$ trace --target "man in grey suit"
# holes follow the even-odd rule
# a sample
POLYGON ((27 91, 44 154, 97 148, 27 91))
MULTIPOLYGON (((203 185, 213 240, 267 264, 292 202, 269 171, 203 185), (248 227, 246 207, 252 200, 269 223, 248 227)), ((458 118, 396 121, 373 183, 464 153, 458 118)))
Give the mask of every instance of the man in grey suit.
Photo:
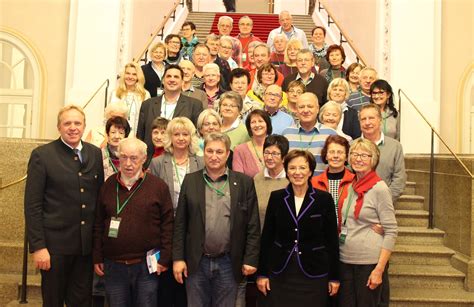
POLYGON ((25 191, 25 217, 30 249, 36 268, 40 269, 41 275, 43 305, 49 307, 64 306, 90 306, 92 295, 92 234, 94 215, 98 193, 104 179, 101 150, 96 147, 81 141, 85 126, 85 116, 81 107, 69 105, 62 108, 59 113, 57 126, 61 138, 33 150, 28 165, 28 174, 25 191))
POLYGON ((173 271, 176 280, 181 284, 186 279, 188 306, 213 306, 234 307, 236 302, 237 288, 245 276, 253 274, 257 267, 260 243, 260 230, 257 201, 255 189, 252 179, 246 175, 229 170, 225 165, 230 152, 230 140, 227 135, 220 133, 212 133, 205 136, 204 155, 205 169, 186 175, 182 185, 176 214, 173 241, 173 271))
POLYGON ((173 64, 166 67, 163 77, 163 83, 164 91, 163 95, 151 98, 143 102, 140 111, 137 130, 137 137, 146 143, 148 147, 148 158, 150 159, 154 150, 151 134, 152 130, 152 123, 155 118, 159 117, 163 117, 169 120, 180 116, 189 118, 193 123, 196 126, 198 116, 203 110, 202 104, 199 100, 186 96, 182 94, 182 87, 184 72, 178 65, 173 64))

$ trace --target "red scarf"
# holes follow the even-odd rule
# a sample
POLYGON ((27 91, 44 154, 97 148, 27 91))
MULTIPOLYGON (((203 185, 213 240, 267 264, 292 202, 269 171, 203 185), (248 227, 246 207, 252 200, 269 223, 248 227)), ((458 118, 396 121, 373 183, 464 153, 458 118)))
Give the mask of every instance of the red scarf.
POLYGON ((352 183, 352 187, 354 191, 358 195, 356 202, 354 213, 355 219, 357 220, 359 216, 360 212, 362 208, 364 196, 366 192, 370 190, 376 183, 382 180, 375 171, 371 171, 366 175, 359 180, 357 180, 357 175, 354 179, 352 183))
POLYGON ((154 153, 153 154, 153 158, 157 157, 163 154, 164 152, 164 147, 155 147, 154 153))

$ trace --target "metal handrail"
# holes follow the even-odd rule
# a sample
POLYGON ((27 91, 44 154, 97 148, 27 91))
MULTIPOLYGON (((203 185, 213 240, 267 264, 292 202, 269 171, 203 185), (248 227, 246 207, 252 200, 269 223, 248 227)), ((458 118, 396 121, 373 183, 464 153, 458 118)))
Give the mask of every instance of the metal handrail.
POLYGON ((402 94, 430 128, 431 130, 431 139, 430 160, 429 183, 429 205, 428 228, 433 230, 434 226, 434 161, 435 163, 434 154, 434 136, 436 135, 438 138, 444 145, 455 159, 462 167, 471 178, 474 179, 474 176, 468 168, 447 144, 434 127, 423 114, 414 103, 402 89, 398 89, 399 103, 400 116, 402 112, 402 94))
POLYGON ((342 45, 342 43, 348 43, 356 55, 357 62, 367 66, 369 64, 368 63, 358 48, 354 44, 352 39, 343 28, 340 24, 334 17, 334 16, 330 10, 325 4, 323 0, 318 0, 318 11, 325 10, 328 16, 328 28, 329 26, 330 28, 331 24, 335 24, 338 29, 340 33, 340 45, 342 45))
POLYGON ((416 106, 414 103, 401 88, 398 92, 399 98, 399 103, 401 104, 401 93, 406 98, 418 113, 428 125, 430 128, 448 150, 451 154, 462 167, 471 178, 474 179, 474 175, 473 174, 468 168, 461 160, 458 156, 450 147, 436 130, 434 127, 423 114, 416 106))
POLYGON ((151 34, 149 39, 144 47, 140 53, 135 57, 134 57, 132 61, 135 62, 143 61, 146 62, 146 54, 148 50, 148 49, 153 42, 156 36, 161 36, 162 39, 163 37, 163 29, 166 24, 170 18, 172 18, 174 22, 175 18, 175 14, 177 7, 181 4, 184 8, 184 2, 185 1, 181 0, 179 1, 174 3, 173 7, 170 10, 167 15, 165 15, 163 20, 152 34, 151 34), (144 59, 141 58, 144 57, 144 59))
POLYGON ((97 89, 87 102, 85 104, 82 108, 85 109, 89 104, 95 97, 100 90, 106 85, 105 91, 104 106, 105 108, 107 104, 108 89, 110 84, 110 83, 109 79, 106 79, 97 89))
POLYGON ((27 176, 27 174, 24 175, 24 176, 4 185, 0 186, 0 190, 4 189, 19 183, 25 180, 26 180, 27 176))

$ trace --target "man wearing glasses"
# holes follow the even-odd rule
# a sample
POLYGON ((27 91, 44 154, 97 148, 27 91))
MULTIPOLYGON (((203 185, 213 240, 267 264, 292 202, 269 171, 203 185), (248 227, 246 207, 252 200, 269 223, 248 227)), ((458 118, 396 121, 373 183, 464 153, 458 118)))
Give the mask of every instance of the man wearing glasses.
POLYGON ((274 84, 267 87, 264 94, 264 109, 269 115, 271 119, 272 126, 274 134, 282 134, 283 130, 284 130, 294 124, 294 121, 292 116, 280 110, 280 104, 282 100, 282 90, 279 85, 274 84))
POLYGON ((297 72, 286 77, 285 78, 282 85, 283 91, 287 91, 289 83, 294 80, 301 80, 304 84, 307 92, 314 93, 318 98, 319 105, 320 107, 327 102, 327 95, 328 83, 326 79, 318 74, 315 73, 314 66, 315 65, 313 53, 308 49, 301 49, 297 54, 297 72))

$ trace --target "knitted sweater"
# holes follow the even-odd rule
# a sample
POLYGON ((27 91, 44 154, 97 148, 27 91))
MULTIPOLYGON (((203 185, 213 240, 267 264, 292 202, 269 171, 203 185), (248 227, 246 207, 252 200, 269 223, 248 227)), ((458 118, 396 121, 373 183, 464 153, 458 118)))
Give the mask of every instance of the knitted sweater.
POLYGON ((387 136, 384 136, 383 144, 378 144, 380 152, 380 159, 376 171, 379 177, 382 178, 391 190, 393 202, 397 200, 405 189, 406 179, 406 175, 404 158, 402 146, 399 142, 387 136))
MULTIPOLYGON (((385 182, 379 180, 369 191, 365 193, 362 208, 357 221, 354 216, 354 210, 357 198, 357 194, 352 191, 353 197, 348 196, 344 202, 341 213, 343 224, 346 217, 346 208, 350 205, 345 226, 347 227, 348 231, 344 244, 340 244, 340 259, 342 263, 366 265, 378 263, 381 249, 393 250, 397 235, 397 222, 395 216, 395 212, 391 198, 391 193, 385 182), (382 224, 384 231, 384 235, 380 235, 371 229, 373 224, 382 224)), ((351 185, 350 190, 353 190, 351 185)))
POLYGON ((268 202, 271 192, 285 188, 290 182, 285 178, 272 179, 272 178, 265 177, 263 171, 254 176, 254 182, 256 190, 257 195, 259 212, 260 222, 261 228, 263 229, 265 219, 265 215, 268 204, 268 202))

